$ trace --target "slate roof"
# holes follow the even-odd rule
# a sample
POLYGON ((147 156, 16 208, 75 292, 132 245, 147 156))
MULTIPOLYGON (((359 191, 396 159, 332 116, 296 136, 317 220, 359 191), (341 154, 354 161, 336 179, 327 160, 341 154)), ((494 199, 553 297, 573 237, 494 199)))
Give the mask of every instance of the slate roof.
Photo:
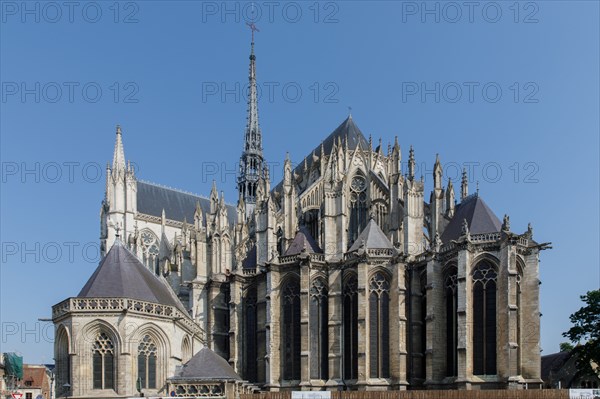
MULTIPOLYGON (((354 121, 352 117, 348 116, 329 136, 322 141, 325 155, 329 155, 335 143, 341 141, 344 146, 347 138, 349 150, 355 150, 360 146, 365 149, 369 148, 369 143, 354 121)), ((304 166, 304 159, 309 167, 313 164, 313 153, 320 158, 321 154, 321 143, 315 149, 308 154, 298 165, 294 170, 295 174, 300 174, 304 166)), ((272 191, 281 191, 282 183, 281 181, 272 191)))
POLYGON ((573 352, 568 351, 564 351, 547 355, 541 357, 541 376, 542 380, 547 381, 552 373, 559 371, 570 358, 573 352))
MULTIPOLYGON (((202 210, 205 215, 209 213, 210 209, 210 199, 193 194, 142 181, 137 181, 137 208, 138 212, 154 216, 161 217, 163 208, 165 211, 165 215, 167 219, 183 222, 185 218, 189 224, 194 221, 194 214, 196 207, 198 201, 202 210)), ((236 224, 237 214, 236 206, 230 205, 226 205, 228 212, 228 220, 230 225, 236 224)), ((206 216, 203 221, 206 225, 206 216)))
POLYGON ((358 237, 349 250, 351 252, 358 250, 364 241, 365 248, 370 249, 394 249, 393 245, 385 235, 377 223, 372 219, 368 223, 364 230, 360 233, 358 237))
POLYGON ((300 254, 303 249, 308 253, 322 253, 322 251, 312 236, 307 228, 303 226, 299 230, 286 251, 284 256, 295 255, 300 254))
POLYGON ((475 194, 468 197, 456 206, 454 216, 444 231, 441 237, 443 244, 459 238, 462 234, 462 224, 464 219, 466 219, 469 227, 470 234, 476 234, 500 232, 502 224, 498 218, 479 195, 475 194))
POLYGON ((204 347, 185 364, 181 369, 178 374, 169 379, 174 380, 199 381, 205 380, 207 381, 224 380, 241 380, 229 363, 224 359, 208 348, 204 347))
POLYGON ((121 241, 117 240, 77 296, 81 298, 127 298, 167 305, 174 306, 186 314, 186 310, 170 288, 165 280, 160 278, 144 266, 135 255, 122 245, 121 241))

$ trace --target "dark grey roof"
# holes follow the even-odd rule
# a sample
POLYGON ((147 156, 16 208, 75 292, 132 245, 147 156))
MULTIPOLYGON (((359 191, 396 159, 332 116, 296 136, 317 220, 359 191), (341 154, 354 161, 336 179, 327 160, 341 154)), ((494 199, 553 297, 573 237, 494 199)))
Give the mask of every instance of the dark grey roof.
MULTIPOLYGON (((165 211, 165 215, 167 219, 183 222, 185 218, 189 224, 194 221, 194 214, 196 207, 196 203, 199 202, 203 213, 206 215, 210 212, 210 199, 192 194, 146 182, 137 181, 137 208, 138 212, 154 216, 161 217, 163 208, 165 211)), ((229 224, 232 225, 236 223, 237 215, 236 207, 232 205, 226 205, 227 207, 229 224)), ((206 224, 206 216, 204 219, 206 224)))
POLYGON ((284 255, 287 256, 300 254, 304 250, 308 253, 322 253, 322 251, 306 227, 302 226, 299 230, 284 255))
MULTIPOLYGON (((351 150, 357 149, 360 144, 365 149, 369 148, 369 143, 355 123, 352 117, 348 116, 323 142, 323 146, 326 156, 330 153, 335 142, 341 141, 345 146, 346 136, 348 140, 348 148, 351 150)), ((321 155, 320 150, 321 146, 320 145, 314 150, 317 155, 321 155)), ((312 153, 307 157, 307 159, 311 157, 312 153)))
POLYGON ((360 234, 349 250, 350 253, 357 250, 362 246, 363 242, 366 249, 392 249, 394 248, 392 244, 389 240, 376 222, 372 218, 365 228, 360 234))
POLYGON ((570 351, 564 351, 560 352, 547 355, 541 357, 541 378, 545 381, 547 381, 552 373, 559 371, 570 358, 573 352, 570 351))
POLYGON ((469 227, 470 234, 477 234, 499 232, 502 224, 498 218, 494 213, 487 205, 479 195, 475 194, 463 200, 456 208, 454 216, 444 231, 441 237, 443 243, 447 243, 452 240, 458 239, 462 234, 462 224, 464 219, 466 219, 469 227))
POLYGON ((85 298, 125 298, 136 299, 159 304, 174 306, 185 313, 185 308, 169 287, 166 281, 162 280, 144 266, 136 256, 122 245, 121 241, 117 240, 77 296, 85 298))
POLYGON ((179 373, 170 379, 175 380, 198 381, 207 380, 205 381, 226 380, 241 380, 229 363, 224 359, 208 348, 204 347, 185 364, 181 369, 179 373))
MULTIPOLYGON (((324 154, 329 155, 334 145, 340 141, 344 146, 346 142, 346 139, 349 150, 355 150, 360 146, 365 149, 369 148, 369 143, 356 124, 351 116, 347 117, 329 136, 322 141, 324 154)), ((313 162, 313 152, 317 157, 321 157, 321 144, 320 144, 305 157, 307 165, 310 167, 313 162)), ((304 166, 304 158, 294 170, 295 173, 300 174, 304 166)), ((282 181, 272 190, 280 192, 281 191, 282 181)))

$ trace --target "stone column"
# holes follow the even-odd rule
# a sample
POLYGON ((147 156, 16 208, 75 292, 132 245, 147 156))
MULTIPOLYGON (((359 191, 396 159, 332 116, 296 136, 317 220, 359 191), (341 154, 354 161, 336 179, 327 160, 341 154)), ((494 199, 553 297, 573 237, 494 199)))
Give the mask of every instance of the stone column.
POLYGON ((497 373, 499 377, 509 383, 512 380, 518 381, 518 365, 517 324, 518 310, 516 302, 517 290, 517 279, 516 248, 507 240, 502 243, 500 254, 500 262, 497 281, 498 302, 497 305, 497 373))
POLYGON ((267 389, 274 391, 279 391, 281 378, 281 326, 280 322, 281 318, 281 286, 280 288, 281 278, 280 273, 278 269, 272 268, 270 273, 267 273, 266 290, 266 315, 267 317, 265 325, 266 329, 266 346, 268 353, 267 358, 266 373, 267 389))
POLYGON ((422 366, 425 361, 424 353, 426 349, 422 347, 421 340, 421 335, 422 329, 426 327, 422 322, 423 317, 421 308, 422 294, 420 276, 420 271, 413 269, 409 271, 410 280, 408 283, 410 286, 409 295, 410 293, 410 331, 409 335, 410 341, 410 364, 411 384, 418 384, 424 382, 425 377, 422 373, 422 366))
POLYGON ((271 336, 269 312, 270 312, 270 291, 267 287, 270 282, 270 273, 261 275, 255 277, 257 286, 257 308, 256 312, 257 322, 257 381, 267 384, 269 383, 269 361, 271 354, 271 336))
POLYGON ((462 248, 458 251, 457 280, 457 299, 458 303, 457 308, 458 344, 457 352, 458 362, 458 375, 456 381, 459 387, 463 389, 471 389, 472 373, 473 368, 472 363, 473 352, 472 351, 472 326, 473 322, 472 311, 472 289, 471 266, 471 254, 468 248, 469 243, 464 243, 462 248))
POLYGON ((309 358, 310 354, 309 329, 309 296, 311 275, 310 274, 310 260, 308 259, 301 261, 300 272, 300 305, 301 309, 300 314, 300 326, 301 330, 300 334, 301 344, 301 377, 300 386, 302 390, 310 390, 311 383, 310 380, 310 363, 309 358))
POLYGON ((428 261, 427 268, 427 279, 426 292, 427 298, 426 333, 426 379, 425 384, 439 384, 443 379, 445 375, 446 358, 446 340, 444 290, 444 284, 441 265, 437 259, 433 258, 428 261))
POLYGON ((521 375, 526 379, 541 382, 540 323, 540 317, 539 296, 540 292, 539 267, 539 249, 532 249, 525 257, 525 265, 523 278, 521 283, 522 287, 521 310, 520 308, 522 322, 521 331, 521 375))
POLYGON ((244 344, 242 340, 244 336, 243 331, 244 327, 243 316, 243 298, 242 293, 243 281, 235 274, 230 284, 230 297, 229 308, 230 312, 229 343, 230 349, 229 360, 235 371, 245 379, 248 378, 244 375, 244 359, 243 352, 244 344))
POLYGON ((328 308, 328 320, 329 360, 329 379, 326 384, 328 390, 337 391, 343 386, 342 369, 343 350, 342 339, 343 317, 342 277, 342 272, 339 268, 334 270, 330 270, 329 275, 328 308))
POLYGON ((392 270, 393 276, 391 288, 390 325, 390 338, 391 352, 390 361, 391 375, 395 384, 402 390, 406 389, 408 384, 407 379, 407 333, 406 302, 405 269, 403 264, 392 262, 392 270))
POLYGON ((359 390, 365 390, 369 376, 367 360, 368 356, 368 333, 367 322, 368 300, 368 268, 365 260, 361 260, 357 266, 358 278, 358 320, 358 378, 356 384, 359 390))

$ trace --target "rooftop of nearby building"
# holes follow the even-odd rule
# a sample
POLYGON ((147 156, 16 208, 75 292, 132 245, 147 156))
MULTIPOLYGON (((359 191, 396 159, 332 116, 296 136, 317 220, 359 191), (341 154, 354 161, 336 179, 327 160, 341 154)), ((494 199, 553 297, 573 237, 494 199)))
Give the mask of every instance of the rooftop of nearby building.
POLYGON ((42 365, 23 365, 23 377, 20 384, 22 387, 29 388, 33 388, 42 389, 44 384, 44 379, 47 375, 47 370, 46 366, 42 365))

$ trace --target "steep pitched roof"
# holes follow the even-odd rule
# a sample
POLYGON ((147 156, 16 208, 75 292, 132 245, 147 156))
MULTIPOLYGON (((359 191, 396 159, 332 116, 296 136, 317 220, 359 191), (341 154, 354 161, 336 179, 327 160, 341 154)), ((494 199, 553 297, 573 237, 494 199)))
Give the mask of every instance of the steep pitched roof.
MULTIPOLYGON (((348 148, 351 150, 357 149, 360 144, 363 148, 367 149, 369 145, 368 142, 350 115, 323 141, 323 146, 326 154, 330 153, 334 145, 340 138, 343 144, 346 140, 346 136, 348 139, 348 148)), ((315 150, 316 155, 320 155, 320 144, 315 150)))
MULTIPOLYGON (((356 124, 351 116, 348 116, 333 132, 322 141, 324 154, 329 155, 335 143, 341 142, 346 144, 346 139, 349 150, 355 150, 360 146, 365 149, 369 148, 369 143, 356 124)), ((313 152, 316 156, 321 157, 321 143, 316 148, 307 155, 298 165, 294 170, 295 173, 300 174, 304 166, 304 159, 309 167, 313 162, 313 152)), ((271 191, 281 191, 282 181, 271 191)))
POLYGON ((145 267, 136 256, 122 245, 121 241, 117 240, 77 296, 85 298, 126 298, 142 300, 149 302, 173 306, 186 313, 185 309, 179 300, 170 288, 165 280, 161 279, 145 267))
POLYGON ((563 351, 561 352, 555 353, 543 356, 541 356, 541 377, 545 382, 549 379, 552 373, 555 373, 561 369, 570 358, 572 355, 572 351, 563 351))
POLYGON ((364 242, 365 248, 370 249, 394 249, 393 245, 385 235, 377 223, 372 219, 368 223, 364 230, 360 233, 358 237, 349 250, 351 252, 358 250, 364 242))
POLYGON ((213 381, 218 380, 241 380, 229 363, 224 359, 205 346, 184 365, 177 375, 169 379, 174 380, 198 381, 207 380, 213 381))
POLYGON ((499 219, 483 200, 479 195, 475 194, 468 197, 464 200, 456 207, 454 216, 444 231, 441 237, 442 242, 446 243, 452 240, 458 239, 462 234, 462 223, 465 218, 468 224, 470 233, 475 234, 499 232, 502 225, 499 219))
MULTIPOLYGON (((210 210, 210 199, 196 195, 150 183, 149 182, 137 181, 137 210, 142 213, 154 216, 161 217, 163 208, 165 210, 165 214, 168 219, 183 222, 184 218, 189 222, 193 222, 197 202, 199 202, 203 213, 208 214, 210 210)), ((237 219, 237 211, 235 206, 226 204, 228 213, 228 221, 230 225, 235 224, 237 219)), ((206 216, 204 219, 206 224, 206 216)))
POLYGON ((306 227, 302 226, 299 230, 284 255, 286 256, 291 255, 296 255, 301 253, 303 249, 308 253, 322 253, 322 251, 306 227))

